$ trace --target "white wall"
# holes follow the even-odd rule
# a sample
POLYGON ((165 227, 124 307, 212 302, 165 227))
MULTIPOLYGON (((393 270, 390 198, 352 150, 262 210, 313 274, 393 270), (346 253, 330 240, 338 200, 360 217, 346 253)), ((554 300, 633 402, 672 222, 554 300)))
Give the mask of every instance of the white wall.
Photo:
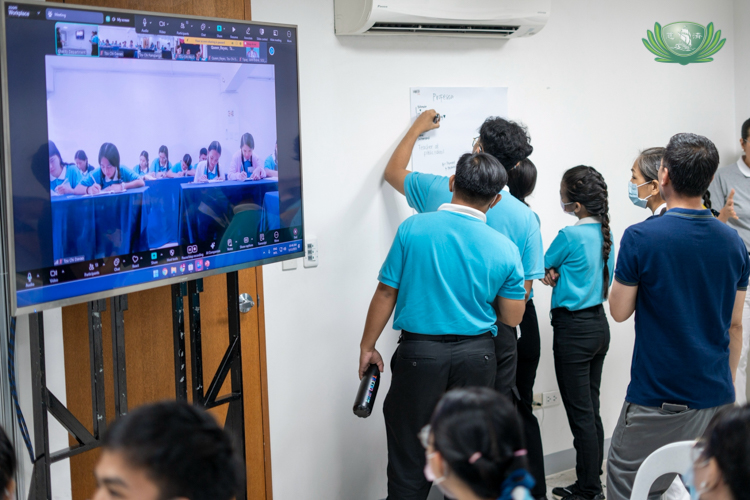
MULTIPOLYGON (((733 1, 669 0, 607 3, 588 0, 554 1, 550 24, 534 38, 510 41, 423 37, 335 37, 332 0, 253 0, 253 18, 258 21, 299 24, 305 212, 308 232, 319 237, 320 267, 282 273, 280 264, 265 267, 265 288, 274 496, 279 500, 296 498, 371 499, 386 496, 386 448, 381 406, 390 382, 390 370, 386 371, 374 415, 361 421, 350 410, 358 382, 356 375, 359 340, 378 272, 399 223, 411 213, 402 196, 383 183, 382 175, 387 159, 409 124, 409 86, 508 86, 510 117, 528 124, 535 150, 532 158, 541 172, 532 206, 540 215, 545 246, 570 219, 561 213, 558 203, 558 183, 565 169, 580 164, 592 165, 604 173, 610 188, 612 224, 617 242, 625 228, 649 215, 631 204, 626 194, 629 170, 639 149, 665 144, 673 133, 691 131, 713 138, 724 159, 736 154, 733 30, 733 1), (715 24, 729 41, 712 63, 684 66, 656 63, 640 41, 658 20, 662 25, 681 20, 715 24)), ((602 413, 607 437, 612 433, 628 385, 634 325, 611 323, 612 341, 602 383, 602 413)), ((542 357, 535 391, 556 389, 551 347, 552 333, 548 319, 550 292, 537 284, 536 299, 542 335, 542 357)), ((546 454, 572 448, 572 438, 561 406, 547 410, 542 426, 546 454)), ((388 328, 377 347, 389 359, 396 345, 396 333, 388 328)))
MULTIPOLYGON (((750 117, 750 63, 748 59, 750 52, 750 3, 746 0, 734 0, 734 28, 735 38, 734 43, 737 48, 735 52, 735 78, 736 118, 735 137, 739 139, 740 128, 743 122, 750 117)), ((739 154, 739 144, 736 150, 739 154)))

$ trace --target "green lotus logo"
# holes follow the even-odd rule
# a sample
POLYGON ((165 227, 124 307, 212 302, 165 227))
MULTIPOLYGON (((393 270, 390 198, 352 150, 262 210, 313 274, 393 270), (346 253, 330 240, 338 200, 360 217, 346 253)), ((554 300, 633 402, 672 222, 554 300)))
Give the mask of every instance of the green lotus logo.
POLYGON ((702 63, 714 61, 712 57, 724 46, 726 39, 721 39, 721 30, 714 33, 713 23, 709 23, 708 27, 690 22, 675 22, 662 27, 659 23, 655 23, 654 31, 647 30, 647 39, 642 39, 647 49, 656 56, 655 61, 665 63, 678 63, 682 65, 693 63, 702 63))

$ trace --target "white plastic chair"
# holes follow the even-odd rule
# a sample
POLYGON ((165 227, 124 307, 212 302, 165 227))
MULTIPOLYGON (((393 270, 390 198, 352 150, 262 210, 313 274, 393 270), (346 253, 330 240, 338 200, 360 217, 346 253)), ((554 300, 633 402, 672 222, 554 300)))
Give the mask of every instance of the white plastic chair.
POLYGON ((637 473, 634 482, 630 500, 647 500, 651 486, 660 477, 666 474, 673 473, 683 474, 692 466, 690 458, 692 448, 696 441, 682 441, 666 445, 656 450, 644 460, 637 473))

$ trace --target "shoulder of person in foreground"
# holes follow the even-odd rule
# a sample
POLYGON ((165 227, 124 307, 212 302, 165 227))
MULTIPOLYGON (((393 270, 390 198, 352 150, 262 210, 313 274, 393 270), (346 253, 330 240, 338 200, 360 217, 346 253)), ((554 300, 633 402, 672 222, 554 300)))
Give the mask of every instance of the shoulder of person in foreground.
POLYGON ((438 206, 432 206, 437 204, 436 199, 440 202, 450 202, 452 195, 449 189, 449 177, 417 172, 410 172, 406 177, 404 181, 404 192, 409 206, 420 212, 436 210, 438 206))

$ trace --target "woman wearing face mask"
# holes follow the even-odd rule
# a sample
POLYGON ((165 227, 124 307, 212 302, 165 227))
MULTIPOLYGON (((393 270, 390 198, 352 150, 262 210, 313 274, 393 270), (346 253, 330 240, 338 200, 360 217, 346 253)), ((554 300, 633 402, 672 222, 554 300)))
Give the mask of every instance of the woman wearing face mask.
POLYGON ((16 488, 14 477, 16 469, 16 461, 14 449, 3 429, 0 426, 0 499, 5 500, 12 500, 16 497, 14 493, 16 488))
POLYGON ((425 477, 442 491, 446 498, 462 500, 531 500, 530 490, 535 482, 526 470, 526 451, 524 447, 522 427, 513 405, 503 396, 491 389, 481 386, 449 391, 441 398, 428 425, 419 434, 426 451, 425 477))
POLYGON ((655 147, 646 149, 640 152, 631 169, 631 178, 628 185, 629 197, 632 203, 641 208, 647 208, 651 211, 653 215, 660 215, 668 209, 659 191, 658 172, 666 148, 660 147, 655 147))
POLYGON ((717 414, 709 425, 706 433, 702 439, 697 442, 693 450, 693 464, 683 479, 690 494, 692 500, 739 500, 747 498, 750 491, 750 405, 739 407, 731 407, 717 414))

